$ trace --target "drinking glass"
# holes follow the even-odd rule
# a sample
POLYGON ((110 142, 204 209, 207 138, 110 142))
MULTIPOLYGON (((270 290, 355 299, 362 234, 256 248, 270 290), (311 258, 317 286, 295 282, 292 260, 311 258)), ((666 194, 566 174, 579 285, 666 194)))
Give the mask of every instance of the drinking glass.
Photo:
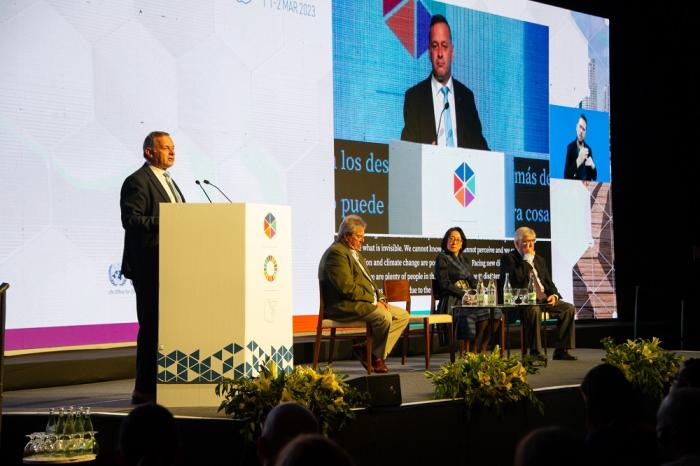
POLYGON ((463 297, 463 305, 472 306, 476 305, 477 303, 477 291, 473 289, 468 289, 463 297))

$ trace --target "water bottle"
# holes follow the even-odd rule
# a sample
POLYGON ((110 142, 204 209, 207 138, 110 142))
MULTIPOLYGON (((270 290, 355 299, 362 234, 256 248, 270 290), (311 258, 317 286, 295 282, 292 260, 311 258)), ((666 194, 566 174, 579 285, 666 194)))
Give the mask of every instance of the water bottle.
POLYGON ((89 454, 90 453, 97 455, 99 452, 99 445, 95 437, 96 432, 93 425, 90 412, 90 408, 86 407, 82 413, 83 419, 83 426, 85 430, 85 452, 89 454))
POLYGON ((496 287, 493 279, 490 279, 488 285, 488 304, 491 305, 496 305, 497 298, 496 293, 496 287))
POLYGON ((77 441, 75 419, 75 410, 73 406, 70 406, 68 412, 65 426, 66 446, 65 453, 64 451, 65 456, 72 456, 76 455, 77 451, 77 441))
POLYGON ((503 304, 507 304, 508 305, 513 304, 513 298, 512 289, 511 285, 509 281, 509 274, 505 272, 505 277, 503 289, 503 304))
POLYGON ((481 306, 485 305, 487 301, 487 291, 483 283, 483 280, 480 278, 478 282, 477 289, 477 304, 481 306))
POLYGON ((537 293, 536 292, 535 281, 536 279, 533 271, 530 271, 529 277, 528 290, 528 298, 529 304, 536 304, 537 293))
POLYGON ((85 432, 89 432, 94 430, 94 429, 90 413, 90 407, 86 407, 83 411, 83 424, 85 431, 85 432))
POLYGON ((50 434, 55 434, 57 430, 57 417, 56 412, 54 408, 49 409, 49 416, 46 427, 45 428, 45 433, 50 434))
POLYGON ((64 408, 60 408, 58 416, 56 431, 57 438, 57 442, 55 451, 60 455, 66 455, 67 450, 70 438, 70 435, 66 434, 67 419, 67 415, 64 408))

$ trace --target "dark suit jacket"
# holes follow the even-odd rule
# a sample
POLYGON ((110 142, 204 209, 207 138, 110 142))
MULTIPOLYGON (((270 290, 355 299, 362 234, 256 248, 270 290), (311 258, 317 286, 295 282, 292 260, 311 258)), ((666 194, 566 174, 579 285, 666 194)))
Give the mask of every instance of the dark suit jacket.
MULTIPOLYGON (((326 315, 333 319, 350 321, 366 315, 376 310, 374 289, 376 289, 379 295, 377 299, 383 298, 380 288, 376 287, 365 275, 353 256, 349 247, 340 241, 336 241, 326 250, 321 259, 318 272, 325 308, 326 315)), ((360 253, 359 258, 367 273, 370 273, 364 259, 360 253)))
MULTIPOLYGON (((145 163, 142 167, 127 177, 122 186, 120 200, 121 220, 125 233, 124 247, 122 265, 122 274, 128 278, 138 280, 144 273, 157 272, 159 228, 159 202, 170 202, 170 198, 149 165, 145 163)), ((184 202, 184 197, 175 183, 177 189, 184 202)))
MULTIPOLYGON (((576 139, 567 146, 567 151, 564 174, 564 179, 573 179, 593 181, 597 180, 597 168, 593 168, 589 167, 584 164, 577 168, 576 164, 576 160, 578 157, 579 151, 576 139)), ((588 144, 584 140, 583 144, 589 151, 589 156, 592 160, 592 150, 588 144)))
MULTIPOLYGON (((527 288, 529 281, 529 275, 532 268, 529 263, 525 261, 517 250, 513 249, 511 252, 502 256, 500 262, 501 283, 505 283, 505 273, 509 273, 509 279, 510 283, 513 288, 527 288)), ((546 296, 557 295, 560 300, 561 296, 552 280, 552 278, 543 256, 535 255, 533 263, 540 281, 544 288, 544 292, 546 296)))
POLYGON ((466 272, 455 265, 447 255, 444 251, 437 256, 434 268, 434 275, 439 287, 438 291, 439 305, 437 313, 447 313, 455 305, 461 303, 461 299, 465 291, 454 284, 460 280, 465 280, 471 288, 477 288, 477 281, 471 271, 470 259, 464 254, 460 254, 456 259, 465 267, 466 272))
MULTIPOLYGON (((431 75, 426 79, 406 91, 404 102, 404 126, 401 136, 402 140, 426 144, 431 144, 437 140, 436 125, 434 114, 434 110, 431 81, 431 75)), ((455 104, 457 143, 459 147, 485 150, 489 150, 488 145, 482 133, 482 128, 472 91, 453 77, 455 104)))

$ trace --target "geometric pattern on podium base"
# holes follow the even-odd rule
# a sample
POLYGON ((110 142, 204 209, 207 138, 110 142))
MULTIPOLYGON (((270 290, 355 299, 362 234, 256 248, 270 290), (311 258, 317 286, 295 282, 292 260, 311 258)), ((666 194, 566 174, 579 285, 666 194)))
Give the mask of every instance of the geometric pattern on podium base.
POLYGON ((235 343, 231 343, 212 354, 203 357, 198 349, 188 354, 177 349, 166 354, 158 352, 158 383, 217 383, 226 378, 231 379, 244 377, 251 378, 257 376, 261 365, 268 359, 276 363, 279 369, 290 374, 293 369, 293 350, 283 345, 279 348, 271 347, 271 352, 267 352, 252 339, 245 347, 235 343))

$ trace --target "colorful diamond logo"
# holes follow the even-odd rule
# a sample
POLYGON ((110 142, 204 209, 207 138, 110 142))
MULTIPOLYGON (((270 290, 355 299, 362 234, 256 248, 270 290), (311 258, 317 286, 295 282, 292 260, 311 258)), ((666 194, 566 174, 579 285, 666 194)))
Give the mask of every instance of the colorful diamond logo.
POLYGON ((410 55, 415 58, 420 58, 428 48, 428 38, 431 15, 423 3, 419 0, 410 0, 403 2, 400 0, 383 0, 383 12, 385 21, 387 25, 392 31, 410 55))
POLYGON ((274 237, 276 233, 277 227, 276 223, 276 219, 272 213, 268 213, 264 219, 264 232, 267 237, 270 238, 274 237))
POLYGON ((467 207, 475 198, 476 194, 475 185, 475 173, 466 163, 462 163, 455 171, 453 177, 453 192, 456 199, 463 207, 467 207))

